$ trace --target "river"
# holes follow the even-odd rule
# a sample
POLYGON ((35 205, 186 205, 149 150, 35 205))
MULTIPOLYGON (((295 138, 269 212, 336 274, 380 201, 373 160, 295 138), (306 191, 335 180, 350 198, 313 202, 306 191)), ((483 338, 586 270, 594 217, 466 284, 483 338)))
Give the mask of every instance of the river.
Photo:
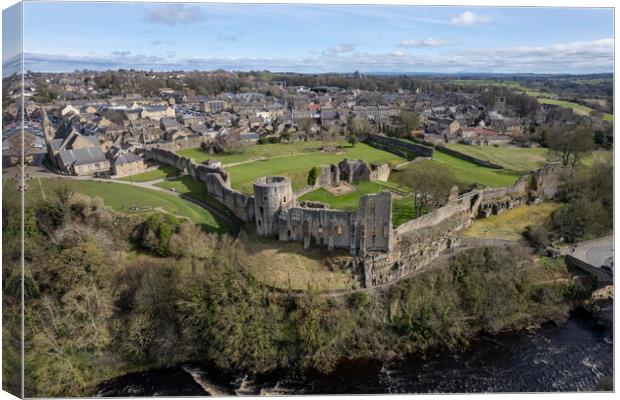
POLYGON ((524 392, 587 391, 595 389, 600 379, 613 374, 613 330, 610 324, 602 325, 584 312, 574 312, 566 322, 558 326, 549 324, 535 330, 501 335, 491 338, 481 338, 462 353, 442 353, 429 357, 414 357, 393 362, 351 361, 341 363, 335 372, 329 375, 307 373, 303 376, 286 376, 265 377, 255 381, 236 379, 204 366, 188 365, 127 375, 99 384, 98 396, 196 396, 232 394, 337 394, 430 393, 524 392))

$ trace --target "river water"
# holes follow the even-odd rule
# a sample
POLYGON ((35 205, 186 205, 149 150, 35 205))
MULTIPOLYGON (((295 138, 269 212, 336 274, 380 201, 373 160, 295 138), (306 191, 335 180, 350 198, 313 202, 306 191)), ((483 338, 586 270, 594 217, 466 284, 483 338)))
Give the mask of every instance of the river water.
POLYGON ((535 330, 480 339, 462 353, 445 353, 423 358, 417 357, 392 362, 362 361, 343 362, 333 374, 325 375, 308 373, 303 376, 290 376, 264 377, 256 382, 228 376, 205 366, 190 365, 126 375, 99 385, 98 396, 204 396, 210 394, 349 394, 519 392, 593 391, 602 377, 613 375, 613 329, 611 324, 601 324, 583 312, 574 312, 566 323, 557 326, 549 324, 535 330))

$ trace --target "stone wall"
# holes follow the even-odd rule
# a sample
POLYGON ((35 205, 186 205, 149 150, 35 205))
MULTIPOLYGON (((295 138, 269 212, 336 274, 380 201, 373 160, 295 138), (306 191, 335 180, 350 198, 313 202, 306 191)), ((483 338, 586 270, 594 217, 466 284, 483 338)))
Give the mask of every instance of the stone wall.
POLYGON ((369 251, 389 251, 393 243, 393 231, 391 222, 392 206, 392 196, 390 192, 382 192, 374 195, 365 195, 361 197, 358 210, 354 211, 331 210, 323 205, 317 204, 313 206, 309 203, 291 205, 282 209, 279 214, 279 227, 278 238, 282 241, 296 241, 303 242, 305 249, 314 245, 327 246, 329 250, 336 248, 348 249, 351 255, 361 255, 369 251))
POLYGON ((372 146, 392 153, 398 155, 407 159, 411 159, 415 157, 432 157, 434 152, 434 148, 418 144, 410 141, 397 138, 372 134, 368 134, 365 140, 366 143, 372 146))
POLYGON ((370 165, 362 160, 351 160, 345 159, 336 165, 323 165, 318 167, 320 171, 314 187, 321 187, 338 186, 341 182, 352 183, 374 180, 387 181, 390 174, 390 168, 387 163, 370 165))
POLYGON ((530 174, 523 176, 511 187, 485 189, 472 191, 457 197, 453 191, 447 205, 419 218, 407 222, 394 229, 393 248, 389 251, 368 251, 362 256, 351 262, 357 269, 361 268, 360 283, 367 287, 383 284, 408 274, 427 265, 446 249, 455 247, 459 244, 454 234, 468 227, 474 219, 500 213, 506 209, 531 202, 554 198, 564 169, 559 163, 551 163, 530 174))
POLYGON ((230 177, 227 172, 220 168, 213 168, 203 164, 195 164, 190 158, 181 156, 173 152, 159 148, 154 148, 146 151, 145 158, 150 160, 154 160, 167 165, 173 166, 194 179, 205 182, 207 193, 231 210, 236 217, 245 222, 250 222, 254 220, 254 197, 235 191, 230 188, 230 177))
POLYGON ((192 148, 196 148, 200 147, 202 143, 206 143, 212 140, 209 136, 191 136, 185 138, 173 141, 158 143, 146 144, 144 148, 148 150, 156 148, 169 151, 175 151, 192 148))
POLYGON ((483 159, 476 158, 453 149, 450 149, 444 146, 440 145, 436 145, 435 147, 437 150, 463 160, 482 166, 489 168, 496 169, 503 169, 502 166, 483 159))

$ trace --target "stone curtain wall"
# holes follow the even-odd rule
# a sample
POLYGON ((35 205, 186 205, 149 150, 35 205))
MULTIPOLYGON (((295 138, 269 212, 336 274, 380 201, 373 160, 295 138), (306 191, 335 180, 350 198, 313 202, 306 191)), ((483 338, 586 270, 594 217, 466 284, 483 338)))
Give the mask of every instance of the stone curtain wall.
POLYGON ((200 147, 202 143, 210 142, 208 141, 212 140, 207 136, 194 136, 169 142, 146 144, 144 148, 148 150, 157 148, 160 149, 174 152, 175 151, 191 148, 195 148, 200 147))
POLYGON ((503 169, 503 167, 499 165, 486 160, 479 159, 460 152, 446 147, 441 145, 436 145, 435 147, 437 150, 455 157, 484 167, 495 169, 503 169))
MULTIPOLYGON (((325 246, 331 250, 335 248, 348 249, 350 254, 355 256, 348 263, 361 284, 367 287, 383 284, 399 278, 426 265, 436 258, 443 250, 455 247, 458 241, 452 235, 468 226, 475 218, 496 214, 520 204, 553 198, 556 194, 564 170, 559 163, 548 164, 531 174, 523 176, 515 185, 506 188, 475 190, 458 196, 455 190, 451 195, 447 205, 392 229, 392 194, 388 191, 362 196, 357 211, 332 210, 321 204, 298 203, 292 191, 290 180, 285 177, 262 177, 255 182, 255 196, 246 195, 230 189, 230 177, 223 169, 194 164, 190 159, 162 149, 147 150, 146 157, 175 167, 196 179, 206 183, 207 193, 225 205, 244 222, 256 221, 258 233, 264 236, 275 236, 282 241, 301 241, 306 249, 314 245, 325 246), (264 228, 259 230, 258 220, 264 228)), ((388 175, 390 171, 372 170, 363 162, 346 160, 337 165, 322 167, 320 180, 322 184, 366 178, 371 179, 376 171, 376 177, 388 175)))
POLYGON ((493 189, 475 190, 449 200, 448 204, 428 214, 400 225, 394 231, 393 250, 386 252, 369 252, 358 258, 352 265, 362 265, 362 283, 367 287, 386 283, 410 273, 427 265, 446 249, 455 247, 459 241, 451 235, 468 227, 475 218, 489 216, 528 202, 551 199, 556 195, 560 181, 564 171, 560 163, 550 163, 531 174, 523 176, 513 187, 493 189))
POLYGON ((190 158, 180 156, 174 152, 158 148, 154 148, 146 151, 145 158, 157 161, 164 164, 173 166, 194 179, 205 182, 207 193, 223 204, 232 211, 234 215, 244 222, 250 222, 254 220, 254 197, 235 191, 230 188, 230 178, 227 172, 220 168, 212 168, 202 164, 195 164, 190 158))
POLYGON ((367 144, 372 146, 392 153, 398 155, 407 159, 411 159, 415 157, 432 157, 434 152, 433 148, 402 139, 391 137, 372 134, 368 134, 365 140, 367 144))

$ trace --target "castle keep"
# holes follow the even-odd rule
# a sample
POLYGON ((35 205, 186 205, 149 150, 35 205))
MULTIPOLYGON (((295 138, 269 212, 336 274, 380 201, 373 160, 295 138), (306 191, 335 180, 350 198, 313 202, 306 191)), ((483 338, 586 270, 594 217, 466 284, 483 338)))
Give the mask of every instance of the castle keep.
MULTIPOLYGON (((323 246, 329 250, 344 249, 352 256, 341 267, 353 271, 360 285, 370 287, 394 280, 428 264, 444 250, 455 246, 458 240, 454 234, 468 226, 476 218, 497 214, 519 205, 554 198, 564 171, 560 163, 551 163, 530 174, 524 175, 515 185, 503 188, 475 190, 459 195, 456 186, 452 191, 447 204, 427 214, 396 227, 392 227, 392 193, 388 191, 362 196, 357 211, 333 210, 323 203, 299 202, 296 198, 314 187, 305 188, 293 193, 290 178, 282 176, 268 176, 255 179, 253 186, 253 196, 230 189, 230 176, 223 169, 195 163, 168 150, 154 148, 146 151, 147 158, 173 166, 206 184, 207 193, 226 206, 242 221, 255 224, 257 235, 302 243, 304 247, 323 246)), ((354 182, 366 180, 387 180, 390 172, 388 165, 370 166, 362 160, 344 160, 337 165, 322 166, 315 185, 324 187, 337 186, 343 182, 354 182)))

